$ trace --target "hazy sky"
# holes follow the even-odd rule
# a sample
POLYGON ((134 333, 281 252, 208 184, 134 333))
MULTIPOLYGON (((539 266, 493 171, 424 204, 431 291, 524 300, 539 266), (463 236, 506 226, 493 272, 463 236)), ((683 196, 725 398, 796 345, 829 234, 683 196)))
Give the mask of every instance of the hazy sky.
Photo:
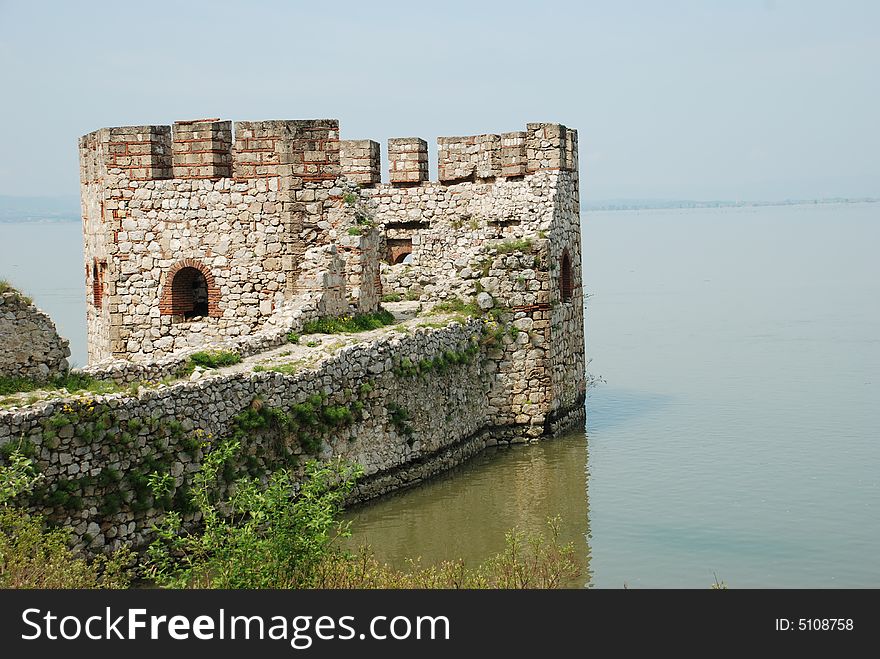
POLYGON ((0 195, 78 195, 77 136, 103 126, 164 123, 193 118, 253 119, 340 118, 343 138, 371 138, 382 142, 393 136, 422 136, 434 147, 436 136, 519 130, 529 121, 558 121, 579 130, 582 186, 586 199, 639 198, 758 199, 880 195, 880 2, 845 0, 814 2, 803 0, 507 2, 293 2, 52 2, 0 0, 0 195))

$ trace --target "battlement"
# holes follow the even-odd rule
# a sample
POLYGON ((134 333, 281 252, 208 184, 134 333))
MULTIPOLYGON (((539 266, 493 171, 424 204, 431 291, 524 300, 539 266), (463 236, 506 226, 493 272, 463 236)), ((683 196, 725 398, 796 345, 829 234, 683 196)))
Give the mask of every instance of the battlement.
POLYGON ((427 142, 421 138, 413 137, 406 138, 392 138, 388 140, 388 151, 390 182, 394 184, 417 184, 428 180, 428 159, 427 142))
MULTIPOLYGON (((339 140, 339 122, 333 119, 250 121, 229 122, 215 118, 175 122, 173 126, 157 125, 103 128, 79 138, 82 182, 100 180, 104 171, 121 170, 130 180, 171 179, 217 179, 231 177, 238 180, 290 176, 306 181, 332 180, 342 174, 361 186, 371 187, 381 182, 380 145, 372 140, 339 140)), ((556 123, 528 123, 525 131, 438 138, 438 180, 445 184, 477 180, 518 177, 544 170, 578 171, 577 131, 556 123)), ((389 182, 394 185, 416 185, 429 181, 427 141, 417 137, 388 139, 389 182)))
MULTIPOLYGON (((546 123, 529 123, 524 131, 466 136, 438 137, 438 181, 447 184, 477 180, 493 180, 498 177, 511 178, 546 170, 578 171, 577 131, 560 124, 546 123)), ((389 140, 388 152, 392 183, 409 183, 427 181, 427 147, 424 141, 417 138, 399 138, 389 140)))
POLYGON ((441 137, 437 138, 438 148, 438 172, 440 182, 452 182, 477 178, 493 178, 501 174, 501 139, 499 135, 488 134, 463 137, 441 137))
POLYGON ((545 169, 554 169, 572 171, 577 171, 578 167, 577 138, 577 131, 560 124, 544 123, 528 123, 526 133, 526 153, 527 173, 545 169))
POLYGON ((284 175, 292 175, 306 181, 332 180, 340 175, 340 157, 339 128, 337 120, 326 119, 322 120, 297 120, 241 121, 235 123, 235 140, 232 152, 234 179, 260 178, 284 175))
POLYGON ((213 179, 231 176, 232 152, 232 122, 214 119, 175 122, 173 126, 172 155, 172 172, 174 178, 189 179, 213 179))
POLYGON ((124 127, 104 128, 81 137, 79 141, 81 153, 81 172, 83 180, 92 180, 97 177, 96 168, 102 165, 107 169, 119 169, 125 171, 130 179, 139 180, 171 178, 172 164, 171 126, 130 126, 124 127), (84 156, 89 152, 96 157, 90 158, 84 156))
POLYGON ((234 123, 215 119, 177 121, 173 127, 165 125, 103 128, 81 137, 79 143, 81 158, 81 179, 86 182, 100 179, 102 171, 121 170, 132 180, 171 179, 217 179, 231 176, 237 179, 262 178, 289 175, 308 181, 332 180, 340 175, 338 120, 243 121, 234 123))
POLYGON ((340 144, 340 162, 343 175, 363 187, 370 187, 381 182, 380 147, 378 142, 371 140, 342 140, 340 144))

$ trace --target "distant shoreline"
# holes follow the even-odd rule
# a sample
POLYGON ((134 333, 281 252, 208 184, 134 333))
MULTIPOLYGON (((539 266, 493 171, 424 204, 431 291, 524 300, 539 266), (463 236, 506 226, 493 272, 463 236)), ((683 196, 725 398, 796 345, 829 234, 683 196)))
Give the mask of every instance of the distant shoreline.
MULTIPOLYGON (((659 200, 615 200, 588 202, 582 205, 581 211, 625 211, 694 209, 735 208, 851 204, 880 203, 880 198, 874 197, 862 198, 837 198, 765 201, 725 201, 721 200, 711 201, 673 200, 669 201, 659 200)), ((19 215, 12 211, 5 212, 0 202, 0 224, 43 224, 76 223, 81 221, 79 214, 47 212, 42 213, 30 211, 19 215)))
POLYGON ((864 198, 836 198, 801 200, 757 201, 698 201, 684 200, 662 201, 657 200, 611 201, 589 202, 583 205, 582 210, 589 211, 621 211, 644 210, 691 209, 767 207, 786 206, 855 204, 880 202, 880 198, 866 197, 864 198))

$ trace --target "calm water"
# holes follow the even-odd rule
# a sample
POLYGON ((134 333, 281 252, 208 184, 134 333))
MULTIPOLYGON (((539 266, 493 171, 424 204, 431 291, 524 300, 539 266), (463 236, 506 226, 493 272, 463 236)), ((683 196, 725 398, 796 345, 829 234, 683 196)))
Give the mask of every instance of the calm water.
MULTIPOLYGON (((352 511, 356 542, 370 542, 382 558, 400 565, 406 556, 422 556, 424 561, 461 557, 475 564, 501 549, 509 527, 539 529, 549 515, 561 515, 563 539, 575 542, 584 570, 584 585, 599 587, 708 587, 716 576, 734 587, 880 587, 880 397, 880 259, 880 204, 588 213, 584 222, 585 286, 594 294, 586 307, 590 370, 608 380, 589 394, 587 431, 540 444, 487 453, 436 480, 352 511)), ((71 342, 76 362, 86 363, 80 229, 77 224, 0 225, 0 276, 14 280, 48 310, 71 342)))
POLYGON ((584 219, 585 285, 594 295, 587 304, 589 370, 607 379, 587 398, 588 433, 484 456, 452 475, 353 512, 356 541, 371 543, 383 558, 399 565, 404 556, 422 555, 427 561, 462 556, 474 563, 501 549, 504 529, 514 525, 536 528, 549 513, 562 515, 565 538, 577 542, 589 585, 597 587, 708 587, 716 577, 735 587, 880 587, 880 395, 880 259, 880 204, 705 210, 589 213, 584 219))

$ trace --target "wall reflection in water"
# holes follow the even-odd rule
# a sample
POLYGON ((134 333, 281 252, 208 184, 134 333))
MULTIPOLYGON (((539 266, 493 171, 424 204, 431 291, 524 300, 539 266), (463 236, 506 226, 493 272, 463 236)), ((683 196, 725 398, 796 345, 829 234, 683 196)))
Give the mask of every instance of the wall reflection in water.
POLYGON ((468 566, 475 566, 503 549, 505 533, 515 527, 529 531, 544 530, 548 517, 561 517, 560 540, 574 543, 583 575, 568 587, 590 586, 590 568, 587 439, 583 430, 559 438, 534 444, 486 450, 469 462, 412 489, 390 495, 350 510, 346 516, 352 523, 352 546, 370 544, 379 559, 397 567, 405 567, 407 558, 421 557, 423 565, 463 558, 468 566))

